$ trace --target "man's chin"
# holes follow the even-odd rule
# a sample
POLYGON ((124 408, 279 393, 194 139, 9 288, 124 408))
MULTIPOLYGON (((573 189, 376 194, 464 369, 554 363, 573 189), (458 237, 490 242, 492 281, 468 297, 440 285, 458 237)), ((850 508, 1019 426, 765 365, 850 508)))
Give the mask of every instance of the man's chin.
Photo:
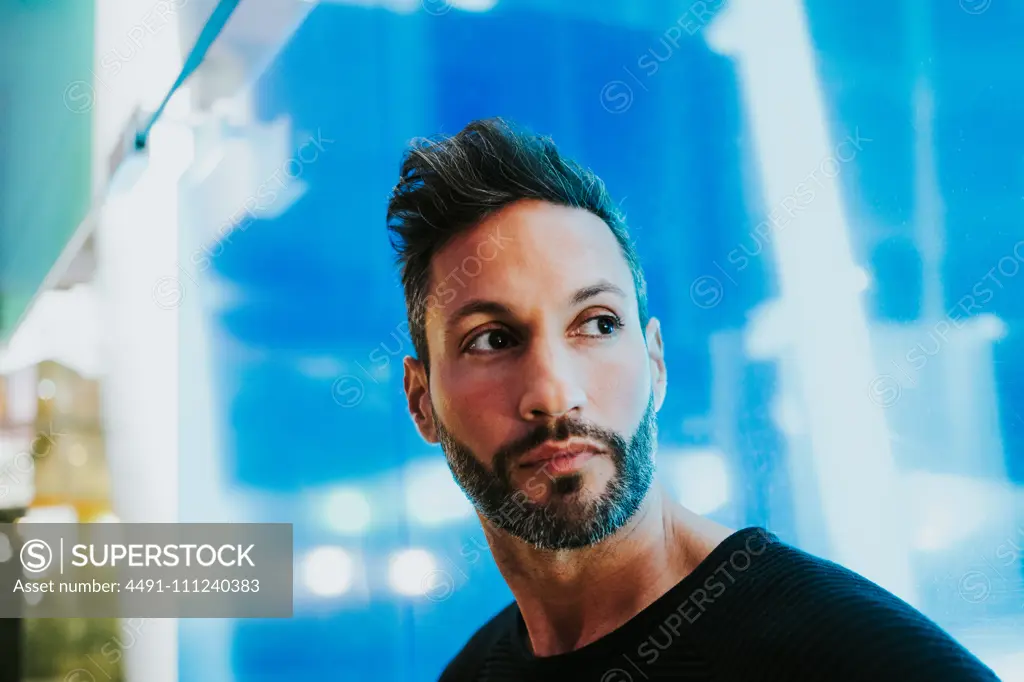
POLYGON ((610 461, 600 462, 604 457, 595 457, 588 464, 581 468, 560 473, 545 472, 542 479, 535 475, 520 479, 515 483, 520 495, 524 495, 536 504, 544 504, 565 497, 598 499, 607 493, 610 484, 615 475, 614 467, 610 461))

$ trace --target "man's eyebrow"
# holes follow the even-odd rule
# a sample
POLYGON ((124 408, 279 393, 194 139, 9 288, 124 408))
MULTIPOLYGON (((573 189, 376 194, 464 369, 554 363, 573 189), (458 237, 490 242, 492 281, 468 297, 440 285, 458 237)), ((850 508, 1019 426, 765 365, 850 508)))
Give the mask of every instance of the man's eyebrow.
POLYGON ((603 280, 593 285, 582 288, 575 292, 570 300, 572 306, 578 305, 603 293, 611 293, 625 299, 627 295, 620 287, 606 280, 603 280))
POLYGON ((476 314, 487 314, 497 316, 512 316, 512 311, 505 305, 494 301, 479 299, 473 299, 464 303, 455 310, 446 322, 446 326, 453 327, 461 321, 466 318, 476 314))
MULTIPOLYGON (((481 299, 472 299, 457 307, 446 322, 446 326, 453 327, 466 318, 476 314, 484 314, 496 316, 513 317, 512 310, 507 306, 496 301, 481 299)), ((603 293, 609 293, 617 295, 625 299, 627 295, 620 287, 606 280, 602 280, 595 284, 577 290, 570 299, 570 304, 574 306, 582 303, 603 293)))

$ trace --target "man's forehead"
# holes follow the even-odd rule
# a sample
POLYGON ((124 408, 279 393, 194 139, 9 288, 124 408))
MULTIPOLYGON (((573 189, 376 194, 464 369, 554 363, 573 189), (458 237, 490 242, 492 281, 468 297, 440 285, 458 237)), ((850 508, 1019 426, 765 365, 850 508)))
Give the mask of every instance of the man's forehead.
POLYGON ((569 290, 592 284, 599 275, 624 287, 631 282, 631 273, 616 237, 602 219, 586 210, 561 206, 539 201, 524 200, 504 208, 453 239, 436 254, 431 263, 431 288, 457 287, 463 295, 470 291, 499 293, 511 287, 536 287, 569 290))

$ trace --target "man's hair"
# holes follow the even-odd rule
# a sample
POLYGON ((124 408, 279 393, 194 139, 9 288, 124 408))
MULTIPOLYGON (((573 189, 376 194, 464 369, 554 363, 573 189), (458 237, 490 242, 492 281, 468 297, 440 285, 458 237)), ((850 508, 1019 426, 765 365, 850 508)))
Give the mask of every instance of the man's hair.
POLYGON ((390 197, 387 213, 387 225, 401 271, 411 338, 416 354, 430 371, 425 325, 429 296, 431 260, 450 240, 506 206, 523 199, 541 200, 564 206, 585 209, 603 220, 613 233, 630 268, 636 290, 641 330, 645 330, 648 319, 646 285, 640 261, 622 216, 602 182, 593 172, 561 156, 550 137, 536 135, 500 118, 473 121, 456 135, 415 139, 403 155, 399 180, 390 197))

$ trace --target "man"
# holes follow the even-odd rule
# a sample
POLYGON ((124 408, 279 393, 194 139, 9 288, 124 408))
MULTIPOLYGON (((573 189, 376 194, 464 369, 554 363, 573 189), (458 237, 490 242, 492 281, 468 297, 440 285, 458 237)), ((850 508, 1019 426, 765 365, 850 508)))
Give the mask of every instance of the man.
POLYGON ((622 218, 596 175, 560 155, 553 143, 497 119, 476 121, 453 137, 415 143, 405 156, 388 211, 388 225, 400 263, 415 357, 406 358, 404 384, 410 412, 423 438, 442 447, 455 479, 475 506, 493 556, 516 600, 482 627, 446 668, 441 681, 585 680, 617 682, 636 680, 994 680, 994 674, 931 621, 888 592, 852 572, 788 546, 763 529, 732 530, 694 514, 670 499, 655 479, 656 415, 666 396, 667 374, 659 321, 648 314, 644 276, 622 218))

